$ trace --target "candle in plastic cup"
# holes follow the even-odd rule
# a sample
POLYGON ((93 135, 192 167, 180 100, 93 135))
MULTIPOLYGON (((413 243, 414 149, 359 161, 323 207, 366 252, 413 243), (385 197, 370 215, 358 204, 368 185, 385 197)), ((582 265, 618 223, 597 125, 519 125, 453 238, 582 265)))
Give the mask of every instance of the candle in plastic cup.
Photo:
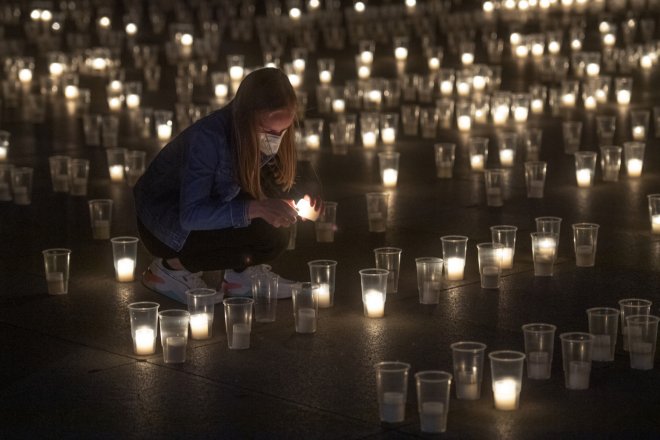
POLYGON ((320 213, 320 211, 314 209, 311 205, 308 199, 304 198, 299 200, 296 204, 296 208, 300 217, 313 221, 317 219, 320 213))

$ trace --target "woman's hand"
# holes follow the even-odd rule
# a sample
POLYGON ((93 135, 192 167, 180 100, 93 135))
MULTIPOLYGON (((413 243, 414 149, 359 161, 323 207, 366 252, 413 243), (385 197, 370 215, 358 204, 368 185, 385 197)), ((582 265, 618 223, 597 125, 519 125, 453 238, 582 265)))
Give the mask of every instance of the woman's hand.
POLYGON ((263 200, 253 200, 249 202, 248 215, 250 219, 261 218, 270 224, 275 227, 287 227, 296 222, 297 212, 292 200, 272 199, 265 199, 263 200))

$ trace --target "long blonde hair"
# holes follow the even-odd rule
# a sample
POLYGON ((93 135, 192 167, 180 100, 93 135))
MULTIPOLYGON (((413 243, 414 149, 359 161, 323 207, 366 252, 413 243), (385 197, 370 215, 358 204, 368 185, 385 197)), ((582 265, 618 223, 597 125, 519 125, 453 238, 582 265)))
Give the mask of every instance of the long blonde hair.
MULTIPOLYGON (((295 115, 297 107, 297 98, 294 90, 285 74, 277 68, 262 68, 252 72, 243 79, 231 103, 232 107, 235 149, 235 174, 242 189, 256 199, 264 198, 260 182, 261 170, 261 154, 259 148, 259 135, 261 127, 257 118, 264 113, 282 109, 290 109, 295 115)), ((275 173, 276 183, 285 190, 289 190, 294 183, 296 172, 295 122, 285 133, 275 158, 277 172, 275 173)))

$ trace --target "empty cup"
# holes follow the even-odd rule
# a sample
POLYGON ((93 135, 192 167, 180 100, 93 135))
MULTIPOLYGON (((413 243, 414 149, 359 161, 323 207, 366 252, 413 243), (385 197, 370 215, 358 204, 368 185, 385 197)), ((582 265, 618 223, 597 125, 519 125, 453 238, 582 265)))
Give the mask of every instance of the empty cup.
POLYGON ((369 232, 374 232, 381 233, 386 231, 386 224, 388 212, 389 193, 383 192, 366 193, 366 200, 369 232))
POLYGON ((455 151, 456 145, 453 143, 436 143, 434 146, 435 153, 436 173, 438 178, 449 179, 453 177, 453 170, 455 159, 455 151))
POLYGON ((71 185, 70 194, 74 196, 86 196, 87 194, 88 179, 90 162, 86 159, 72 159, 70 163, 70 169, 71 185))
POLYGON ((251 281, 252 297, 254 301, 254 320, 257 322, 274 322, 276 318, 279 281, 279 276, 269 271, 260 271, 251 276, 251 281))
POLYGON ((503 207, 503 202, 504 183, 505 175, 505 170, 501 169, 487 169, 484 176, 487 206, 494 207, 503 207))
POLYGON ((595 264, 595 260, 597 240, 599 225, 594 223, 577 223, 572 225, 574 242, 574 247, 576 258, 576 265, 579 267, 593 267, 595 264))
POLYGON ((398 289, 399 272, 402 249, 394 247, 383 247, 374 249, 375 263, 377 268, 388 270, 387 283, 387 289, 386 293, 390 294, 397 293, 398 289))
POLYGON ((525 170, 525 175, 527 194, 527 198, 543 198, 544 194, 544 189, 547 167, 547 163, 543 161, 537 161, 535 162, 525 162, 524 166, 525 170))
POLYGON ((314 225, 317 242, 334 242, 334 235, 336 228, 336 223, 337 202, 325 201, 323 204, 323 209, 314 225))

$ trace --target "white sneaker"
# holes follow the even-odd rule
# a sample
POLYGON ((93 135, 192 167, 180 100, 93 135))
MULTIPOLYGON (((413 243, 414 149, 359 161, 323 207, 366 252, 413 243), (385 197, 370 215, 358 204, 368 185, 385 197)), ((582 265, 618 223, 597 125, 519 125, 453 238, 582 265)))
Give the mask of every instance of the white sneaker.
MULTIPOLYGON (((221 290, 227 297, 252 297, 251 286, 251 277, 258 273, 270 271, 270 265, 261 265, 250 266, 241 272, 237 272, 233 270, 225 270, 221 290)), ((291 288, 296 282, 279 277, 277 298, 282 299, 290 298, 292 294, 291 288)))
MULTIPOLYGON (((171 270, 164 267, 161 259, 155 259, 144 273, 142 278, 142 282, 147 288, 181 303, 187 304, 186 291, 195 288, 208 288, 207 284, 201 279, 203 272, 192 273, 186 270, 171 270)), ((217 295, 216 302, 222 301, 222 295, 217 295)))

